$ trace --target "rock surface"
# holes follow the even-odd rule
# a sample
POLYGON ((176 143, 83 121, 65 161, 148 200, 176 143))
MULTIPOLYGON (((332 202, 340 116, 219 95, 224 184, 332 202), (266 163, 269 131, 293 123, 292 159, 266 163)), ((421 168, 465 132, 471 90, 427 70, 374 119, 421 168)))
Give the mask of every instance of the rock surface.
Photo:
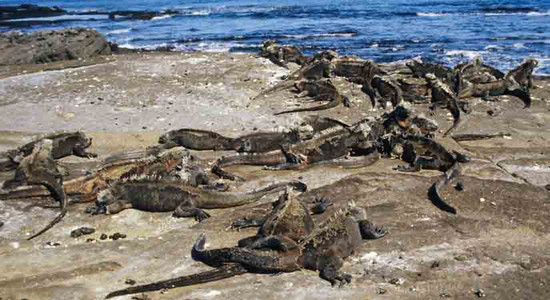
MULTIPOLYGON (((253 166, 227 168, 247 178, 247 182, 232 185, 232 190, 245 191, 273 182, 301 178, 311 190, 299 197, 307 202, 326 195, 334 202, 328 213, 352 200, 367 208, 368 218, 390 231, 385 238, 364 243, 357 253, 345 261, 343 270, 353 275, 352 285, 334 289, 315 272, 305 271, 279 275, 247 274, 218 282, 146 294, 151 299, 439 299, 477 299, 480 290, 487 299, 547 299, 550 292, 550 193, 545 186, 549 184, 550 122, 550 80, 535 80, 533 106, 526 110, 518 99, 503 96, 498 104, 469 99, 473 111, 455 133, 511 133, 511 138, 456 143, 452 138, 437 138, 447 147, 467 153, 472 157, 459 178, 465 188, 458 192, 451 184, 441 192, 458 211, 456 216, 438 211, 427 199, 428 187, 442 174, 433 170, 408 175, 391 169, 402 162, 385 158, 366 168, 314 167, 297 171, 269 171, 253 166), (499 111, 491 117, 486 114, 488 110, 499 111)), ((290 72, 254 55, 233 53, 135 53, 108 57, 100 64, 75 68, 74 61, 58 62, 25 69, 0 66, 0 147, 1 151, 29 142, 34 134, 45 131, 86 129, 94 141, 89 151, 99 153, 101 159, 115 152, 142 148, 156 143, 160 134, 167 130, 186 127, 214 130, 229 136, 288 128, 311 113, 272 116, 274 112, 290 107, 313 104, 295 98, 288 90, 255 100, 249 99, 290 72)), ((83 211, 92 203, 71 205, 67 215, 61 223, 35 240, 27 242, 24 238, 58 213, 47 199, 32 199, 0 202, 0 256, 0 299, 102 299, 108 292, 127 287, 129 278, 139 284, 209 270, 207 266, 191 260, 191 245, 200 233, 208 234, 208 248, 234 246, 238 239, 254 234, 256 229, 227 230, 233 220, 268 208, 275 197, 266 197, 261 203, 223 210, 208 210, 213 217, 200 224, 190 219, 173 219, 170 213, 149 213, 128 209, 117 215, 88 216, 83 211), (70 232, 81 227, 96 228, 93 234, 72 238, 70 232), (116 232, 127 237, 115 240, 116 232)), ((350 123, 365 117, 379 115, 383 111, 371 109, 370 102, 358 86, 335 80, 352 100, 352 109, 340 107, 317 113, 350 123)), ((75 157, 60 160, 72 177, 82 175, 99 162, 75 157)), ((434 117, 444 131, 452 123, 445 110, 437 110, 434 117)), ((229 153, 193 152, 200 157, 213 158, 229 153)), ((413 105, 417 113, 428 113, 428 104, 413 105)), ((13 173, 0 173, 0 182, 10 177, 13 173)), ((315 222, 322 221, 327 215, 316 215, 315 222)), ((128 296, 114 299, 133 299, 128 296)))
POLYGON ((39 64, 65 60, 84 59, 100 55, 106 55, 111 54, 110 46, 104 37, 93 29, 75 28, 55 31, 46 31, 36 32, 29 34, 24 34, 17 32, 6 33, 0 34, 0 65, 29 64, 39 64))

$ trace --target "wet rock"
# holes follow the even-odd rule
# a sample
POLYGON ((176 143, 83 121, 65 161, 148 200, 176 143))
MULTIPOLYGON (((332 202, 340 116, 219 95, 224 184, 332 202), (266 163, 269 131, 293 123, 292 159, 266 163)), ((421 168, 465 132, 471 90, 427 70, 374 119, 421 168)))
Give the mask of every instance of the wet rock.
POLYGON ((0 65, 29 64, 34 64, 47 63, 56 61, 76 59, 85 59, 99 55, 107 55, 111 54, 111 49, 105 38, 99 33, 92 29, 77 28, 75 29, 66 29, 54 31, 41 31, 28 34, 24 34, 17 32, 4 33, 0 34, 0 65))
POLYGON ((80 227, 80 228, 73 230, 70 234, 71 237, 76 238, 84 235, 88 235, 94 233, 95 231, 95 229, 94 228, 84 227, 80 227))
POLYGON ((30 4, 23 4, 19 6, 0 6, 0 20, 18 19, 25 18, 30 18, 49 17, 62 15, 66 13, 66 11, 56 6, 50 7, 41 6, 30 4))

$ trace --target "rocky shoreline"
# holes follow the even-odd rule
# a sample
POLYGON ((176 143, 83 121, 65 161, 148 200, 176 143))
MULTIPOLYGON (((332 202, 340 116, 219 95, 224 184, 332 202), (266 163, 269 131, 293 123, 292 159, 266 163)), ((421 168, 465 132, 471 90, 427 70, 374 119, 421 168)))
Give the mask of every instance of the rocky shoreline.
MULTIPOLYGON (((320 196, 330 196, 337 204, 352 200, 366 207, 369 217, 384 225, 391 233, 384 239, 367 243, 345 263, 344 269, 355 277, 352 285, 341 289, 331 287, 314 272, 301 272, 269 277, 258 274, 248 274, 219 282, 149 294, 150 299, 196 298, 255 299, 291 298, 296 299, 348 299, 383 297, 389 299, 442 298, 545 299, 549 291, 550 258, 546 253, 549 245, 550 193, 543 187, 550 182, 550 80, 536 79, 531 108, 525 110, 520 102, 504 95, 499 102, 471 101, 473 111, 456 133, 482 133, 511 132, 511 137, 483 141, 457 142, 449 138, 440 138, 445 146, 471 155, 473 160, 464 171, 464 193, 446 191, 449 201, 461 209, 457 217, 443 213, 427 202, 425 193, 438 172, 429 171, 413 174, 396 173, 393 169, 400 162, 387 159, 369 167, 351 170, 334 167, 315 167, 307 170, 274 172, 248 166, 233 169, 251 180, 232 187, 237 190, 248 190, 270 182, 300 178, 313 190, 302 198, 308 201, 320 196)), ((383 111, 379 108, 373 110, 367 95, 356 85, 334 80, 351 102, 351 109, 341 106, 320 112, 273 116, 275 112, 302 104, 287 90, 256 100, 251 100, 258 92, 270 87, 298 67, 291 64, 288 70, 254 54, 182 52, 142 52, 81 58, 36 65, 0 66, 0 94, 5 95, 0 101, 0 152, 28 142, 35 133, 60 130, 84 130, 94 139, 90 150, 99 154, 98 160, 70 157, 60 160, 73 176, 80 175, 113 153, 142 148, 156 143, 160 134, 168 130, 189 127, 215 131, 233 137, 259 131, 285 131, 301 122, 307 115, 316 114, 352 123, 368 116, 379 116, 383 111)), ((68 217, 40 239, 30 242, 23 240, 29 232, 56 214, 56 210, 40 207, 28 200, 0 201, 0 216, 5 224, 0 229, 0 251, 5 259, 0 264, 0 289, 0 298, 73 299, 97 299, 133 280, 140 284, 206 270, 204 266, 193 261, 190 256, 191 245, 200 232, 207 232, 211 248, 231 245, 255 230, 223 231, 233 220, 254 210, 267 208, 269 204, 252 205, 213 212, 213 219, 200 223, 190 220, 173 219, 168 213, 153 214, 129 209, 116 216, 90 216, 82 213, 86 204, 70 206, 68 217), (83 226, 95 228, 95 233, 75 238, 69 233, 83 226), (125 239, 101 240, 101 234, 112 235, 122 232, 125 239)), ((441 109, 434 116, 441 128, 451 127, 452 119, 441 109)), ((416 113, 429 115, 428 104, 414 105, 416 113)), ((214 158, 218 153, 207 151, 197 155, 214 158)), ((13 174, 1 173, 0 182, 13 174)))

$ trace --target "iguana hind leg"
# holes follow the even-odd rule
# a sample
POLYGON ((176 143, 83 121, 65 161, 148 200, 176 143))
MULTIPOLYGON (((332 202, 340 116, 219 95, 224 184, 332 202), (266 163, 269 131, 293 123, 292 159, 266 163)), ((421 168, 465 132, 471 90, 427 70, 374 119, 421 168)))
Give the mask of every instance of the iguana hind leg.
POLYGON ((383 227, 375 227, 370 221, 366 220, 362 220, 358 222, 362 238, 365 239, 378 239, 383 237, 387 234, 386 230, 383 229, 383 227))
POLYGON ((337 256, 324 256, 319 259, 319 265, 320 277, 330 282, 332 286, 342 286, 351 282, 352 276, 349 274, 340 271, 340 269, 343 265, 343 259, 337 256))
POLYGON ((279 235, 274 236, 269 236, 258 239, 253 242, 249 247, 253 249, 259 249, 263 250, 267 249, 279 251, 283 252, 287 252, 298 247, 297 243, 291 239, 285 236, 279 235))

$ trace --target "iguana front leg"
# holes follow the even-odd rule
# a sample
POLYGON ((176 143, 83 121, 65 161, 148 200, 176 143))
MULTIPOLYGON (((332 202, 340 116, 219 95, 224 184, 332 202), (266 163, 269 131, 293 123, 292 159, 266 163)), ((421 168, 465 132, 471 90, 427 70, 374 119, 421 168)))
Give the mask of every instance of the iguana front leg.
POLYGON ((358 223, 362 238, 365 239, 378 239, 384 237, 387 233, 388 232, 382 228, 384 227, 375 227, 370 221, 366 220, 362 220, 358 222, 358 223))
POLYGON ((197 208, 192 200, 186 200, 177 207, 173 213, 173 217, 178 217, 176 218, 185 217, 194 217, 195 221, 201 222, 206 219, 210 217, 210 215, 206 212, 199 208, 197 208))
POLYGON ((319 265, 320 277, 330 282, 332 286, 339 285, 337 286, 342 286, 351 282, 352 276, 348 274, 341 271, 340 270, 343 265, 343 261, 340 257, 332 255, 333 256, 324 256, 319 258, 319 265))

